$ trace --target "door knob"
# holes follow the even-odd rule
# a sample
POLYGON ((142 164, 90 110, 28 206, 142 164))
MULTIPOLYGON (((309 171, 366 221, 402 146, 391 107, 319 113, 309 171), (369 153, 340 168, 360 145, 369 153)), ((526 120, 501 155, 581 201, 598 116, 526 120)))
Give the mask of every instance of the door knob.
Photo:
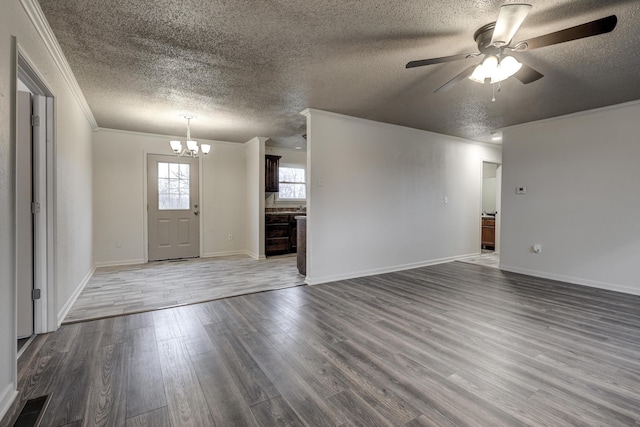
POLYGON ((198 210, 194 210, 194 215, 198 216, 197 215, 199 214, 199 211, 198 210))

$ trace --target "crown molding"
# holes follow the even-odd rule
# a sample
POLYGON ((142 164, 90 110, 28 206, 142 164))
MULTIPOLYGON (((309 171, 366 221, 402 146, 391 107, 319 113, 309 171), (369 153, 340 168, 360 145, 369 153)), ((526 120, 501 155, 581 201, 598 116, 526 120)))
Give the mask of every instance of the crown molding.
POLYGON ((92 112, 64 55, 57 40, 44 15, 41 8, 36 0, 19 0, 22 6, 48 51, 51 55, 55 63, 88 121, 93 130, 97 129, 98 125, 92 112))
MULTIPOLYGON (((94 128, 94 132, 107 132, 131 135, 145 137, 171 139, 184 139, 186 135, 173 135, 153 133, 144 132, 121 129, 106 128, 100 127, 94 128)), ((211 143, 228 145, 233 146, 241 146, 245 143, 232 142, 228 141, 215 140, 200 138, 196 137, 195 139, 199 142, 211 143)))
POLYGON ((308 108, 300 112, 300 114, 309 117, 316 115, 329 117, 366 124, 389 128, 404 132, 411 133, 418 135, 429 135, 442 138, 443 137, 451 141, 497 149, 501 149, 501 144, 478 141, 440 133, 394 124, 376 121, 342 114, 328 111, 311 108, 308 108))
POLYGON ((637 105, 640 105, 640 99, 626 102, 587 110, 585 110, 567 114, 534 121, 509 126, 499 129, 504 130, 512 129, 534 125, 547 123, 577 117, 590 115, 613 110, 625 108, 637 105))

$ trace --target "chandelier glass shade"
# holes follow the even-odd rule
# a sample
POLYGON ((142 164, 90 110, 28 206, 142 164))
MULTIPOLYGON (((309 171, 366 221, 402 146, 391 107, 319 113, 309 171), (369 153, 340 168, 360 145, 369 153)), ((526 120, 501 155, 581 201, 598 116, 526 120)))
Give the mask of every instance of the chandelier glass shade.
POLYGON ((514 57, 508 56, 503 56, 502 58, 498 58, 498 56, 491 55, 486 57, 482 63, 476 67, 469 79, 479 83, 487 83, 487 79, 492 84, 500 82, 512 76, 519 71, 522 66, 514 57))
POLYGON ((186 155, 192 157, 196 157, 200 151, 205 155, 209 153, 211 148, 209 144, 200 144, 199 146, 197 141, 191 139, 190 130, 190 121, 193 117, 189 116, 185 116, 185 119, 187 119, 187 129, 186 148, 183 148, 182 142, 178 140, 170 140, 170 146, 174 153, 181 157, 186 155))

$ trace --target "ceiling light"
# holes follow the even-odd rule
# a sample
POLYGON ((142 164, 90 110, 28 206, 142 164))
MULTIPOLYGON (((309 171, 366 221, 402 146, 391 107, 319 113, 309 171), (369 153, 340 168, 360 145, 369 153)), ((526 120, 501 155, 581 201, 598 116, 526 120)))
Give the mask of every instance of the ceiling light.
POLYGON ((489 54, 481 64, 476 67, 469 79, 479 83, 486 83, 488 79, 491 84, 497 83, 507 79, 519 71, 522 66, 514 57, 508 56, 504 56, 501 58, 489 54))
POLYGON ((181 157, 186 155, 192 157, 196 157, 200 150, 205 156, 209 153, 211 148, 209 144, 201 144, 199 147, 197 141, 191 139, 190 130, 190 120, 194 117, 190 116, 184 116, 185 119, 187 119, 187 127, 186 148, 183 149, 182 142, 178 140, 174 140, 170 141, 170 145, 173 152, 177 154, 181 157))

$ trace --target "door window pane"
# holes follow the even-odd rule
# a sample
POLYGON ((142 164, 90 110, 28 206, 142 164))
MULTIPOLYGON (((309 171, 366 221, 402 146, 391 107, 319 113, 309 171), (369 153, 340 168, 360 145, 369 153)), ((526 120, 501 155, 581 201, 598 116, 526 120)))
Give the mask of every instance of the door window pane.
POLYGON ((190 209, 189 178, 189 164, 175 163, 158 162, 158 210, 186 210, 190 209))

